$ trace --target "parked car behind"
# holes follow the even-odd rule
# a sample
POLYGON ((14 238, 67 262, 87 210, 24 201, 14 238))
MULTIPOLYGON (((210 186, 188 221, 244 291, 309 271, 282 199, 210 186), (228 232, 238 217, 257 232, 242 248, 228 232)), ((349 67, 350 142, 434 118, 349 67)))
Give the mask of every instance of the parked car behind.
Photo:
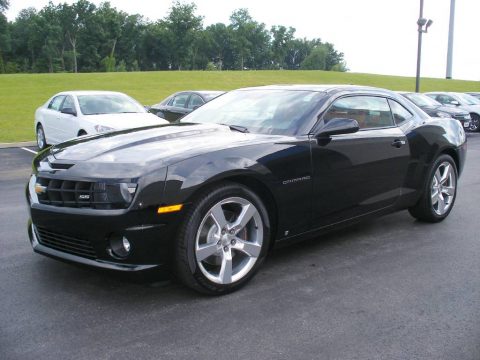
POLYGON ((168 97, 161 102, 150 107, 149 111, 159 117, 167 120, 171 122, 175 121, 211 100, 223 94, 223 91, 181 91, 183 92, 178 92, 168 97))
POLYGON ((471 118, 469 130, 472 131, 480 131, 480 100, 470 95, 462 93, 454 92, 429 92, 425 94, 444 105, 451 107, 457 108, 470 112, 471 118))
POLYGON ((463 127, 468 129, 470 125, 471 116, 467 111, 443 105, 437 101, 429 97, 424 94, 412 92, 398 92, 403 96, 419 107, 429 115, 433 117, 452 118, 457 120, 461 123, 463 127))
POLYGON ((480 92, 466 92, 466 94, 470 95, 478 99, 480 99, 480 92))
POLYGON ((54 145, 79 136, 109 131, 156 125, 169 123, 152 115, 146 111, 144 107, 135 100, 127 95, 119 92, 99 91, 68 91, 59 93, 50 98, 47 102, 36 110, 34 123, 38 147, 42 149, 49 145, 54 145))

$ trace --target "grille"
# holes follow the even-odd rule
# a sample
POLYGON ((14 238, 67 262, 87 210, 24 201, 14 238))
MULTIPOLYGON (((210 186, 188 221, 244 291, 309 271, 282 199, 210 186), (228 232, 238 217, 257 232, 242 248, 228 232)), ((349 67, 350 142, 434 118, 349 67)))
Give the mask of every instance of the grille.
POLYGON ((453 117, 456 119, 463 120, 465 120, 467 115, 454 115, 453 117))
POLYGON ((127 205, 123 199, 116 198, 114 202, 109 200, 108 192, 113 190, 116 185, 109 185, 105 183, 98 182, 77 181, 54 179, 39 177, 36 183, 45 188, 43 193, 38 194, 39 202, 42 204, 65 207, 75 207, 79 208, 86 207, 96 209, 118 209, 125 208, 127 205))
POLYGON ((78 238, 50 231, 42 227, 35 227, 35 228, 39 243, 50 248, 71 254, 91 259, 96 259, 96 254, 91 244, 88 240, 78 238))

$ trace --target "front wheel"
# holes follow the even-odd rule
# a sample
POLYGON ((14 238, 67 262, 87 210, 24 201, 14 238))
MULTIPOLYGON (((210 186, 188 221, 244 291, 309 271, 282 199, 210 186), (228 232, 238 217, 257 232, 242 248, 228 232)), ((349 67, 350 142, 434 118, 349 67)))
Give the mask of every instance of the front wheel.
POLYGON ((458 173, 455 162, 449 155, 444 154, 438 157, 431 168, 430 173, 421 197, 417 204, 409 209, 410 214, 419 220, 429 222, 438 222, 444 220, 449 214, 453 207, 456 197, 458 173))
POLYGON ((41 124, 40 123, 37 127, 36 133, 37 145, 40 150, 42 150, 46 148, 48 146, 47 143, 44 130, 41 124))
POLYGON ((194 203, 185 216, 185 221, 180 229, 179 240, 176 244, 176 273, 180 280, 186 285, 198 291, 213 295, 219 295, 234 291, 251 279, 265 259, 270 239, 270 227, 268 213, 260 198, 248 188, 239 184, 224 183, 213 190, 205 191, 194 203))
POLYGON ((476 132, 480 131, 480 115, 476 114, 471 114, 470 127, 467 129, 472 132, 476 132))

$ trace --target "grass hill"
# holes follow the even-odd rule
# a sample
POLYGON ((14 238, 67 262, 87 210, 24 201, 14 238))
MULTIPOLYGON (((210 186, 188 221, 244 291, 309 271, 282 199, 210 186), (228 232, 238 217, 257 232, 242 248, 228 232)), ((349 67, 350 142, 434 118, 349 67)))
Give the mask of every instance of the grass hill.
MULTIPOLYGON (((110 90, 124 92, 146 105, 155 104, 175 91, 210 89, 229 90, 249 86, 276 84, 303 84, 311 83, 350 84, 374 86, 395 90, 414 90, 416 80, 412 77, 403 77, 367 74, 314 71, 207 71, 165 71, 157 72, 101 73, 24 74, 0 75, 0 143, 9 142, 34 140, 35 136, 33 126, 34 113, 36 109, 57 92, 69 90, 110 90)), ((421 82, 421 91, 443 90, 448 91, 480 91, 480 82, 424 78, 421 82)))

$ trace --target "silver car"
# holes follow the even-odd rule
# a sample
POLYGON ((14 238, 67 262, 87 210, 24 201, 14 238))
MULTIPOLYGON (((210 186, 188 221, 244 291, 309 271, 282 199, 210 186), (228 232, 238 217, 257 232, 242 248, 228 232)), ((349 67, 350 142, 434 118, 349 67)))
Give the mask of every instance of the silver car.
POLYGON ((427 92, 426 95, 446 106, 455 107, 469 112, 471 116, 469 131, 473 131, 477 132, 480 131, 480 100, 470 95, 464 93, 456 92, 427 92))

